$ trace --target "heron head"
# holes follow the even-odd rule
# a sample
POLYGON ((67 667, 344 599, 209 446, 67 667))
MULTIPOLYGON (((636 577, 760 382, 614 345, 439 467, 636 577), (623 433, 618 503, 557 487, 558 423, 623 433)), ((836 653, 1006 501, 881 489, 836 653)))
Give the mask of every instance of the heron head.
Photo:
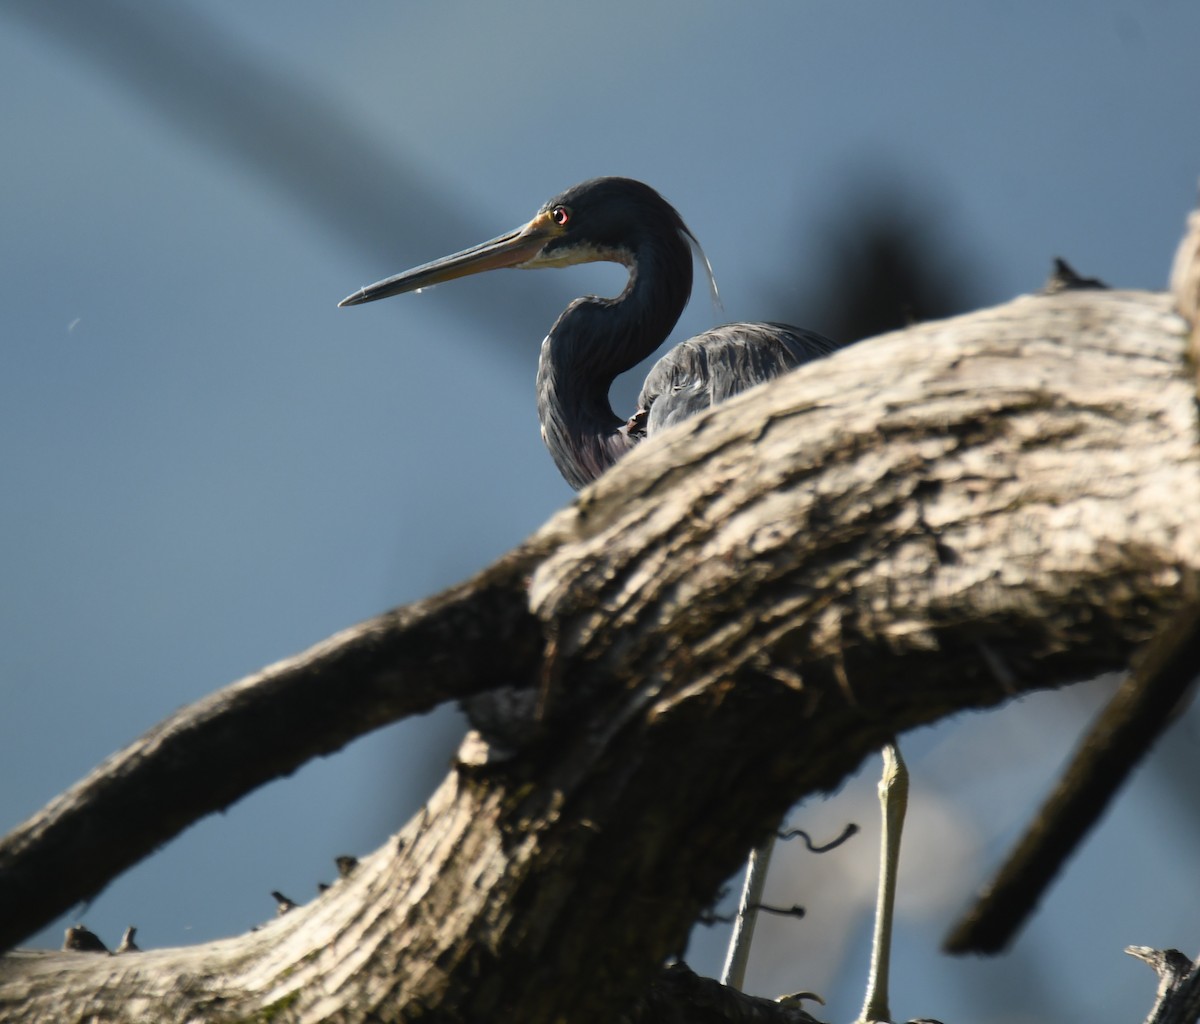
POLYGON ((630 178, 602 177, 580 183, 547 201, 527 224, 494 239, 367 286, 342 301, 339 306, 356 305, 493 269, 513 267, 530 269, 567 266, 586 262, 609 261, 632 266, 642 246, 671 244, 675 238, 695 244, 695 240, 674 208, 651 187, 630 178))

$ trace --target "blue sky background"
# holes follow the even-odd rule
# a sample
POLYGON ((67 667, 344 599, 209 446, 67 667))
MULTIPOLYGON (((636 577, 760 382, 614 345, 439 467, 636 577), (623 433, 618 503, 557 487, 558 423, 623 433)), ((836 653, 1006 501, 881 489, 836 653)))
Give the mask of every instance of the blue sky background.
MULTIPOLYGON (((109 754, 182 705, 356 621, 459 580, 515 544, 572 497, 538 440, 532 381, 539 339, 570 296, 621 287, 619 267, 497 274, 349 311, 334 304, 358 286, 516 226, 553 192, 598 173, 642 177, 674 202, 703 244, 723 290, 720 314, 698 292, 675 337, 727 320, 792 316, 827 278, 832 232, 846 212, 881 196, 917 211, 982 303, 1036 289, 1056 254, 1119 286, 1161 289, 1200 175, 1200 6, 1189 0, 1034 2, 556 3, 307 5, 226 0, 162 7, 10 0, 0 5, 0 254, 0 472, 0 829, 15 825, 109 754)), ((916 803, 906 845, 893 1010, 958 1022, 1141 1017, 1154 990, 1151 972, 1120 953, 1126 943, 1200 949, 1195 909, 1200 807, 1179 779, 1195 775, 1196 715, 1185 717, 1080 855, 1007 959, 952 961, 936 952, 940 935, 1020 827, 1110 683, 1101 683, 926 730, 909 740, 916 803)), ((73 915, 113 944, 129 922, 148 946, 183 944, 241 931, 272 914, 271 888, 307 900, 340 852, 367 852, 400 826, 444 773, 462 722, 450 711, 388 729, 259 792, 187 833, 73 915)), ((792 821, 819 832, 857 819, 867 832, 834 855, 783 855, 768 898, 809 907, 807 920, 765 923, 748 984, 765 995, 808 987, 825 993, 831 1021, 855 1016, 865 976, 875 852, 873 762, 833 800, 796 809, 792 821)), ((689 957, 698 970, 716 972, 725 934, 698 930, 689 957)), ((58 945, 64 920, 34 943, 58 945)))

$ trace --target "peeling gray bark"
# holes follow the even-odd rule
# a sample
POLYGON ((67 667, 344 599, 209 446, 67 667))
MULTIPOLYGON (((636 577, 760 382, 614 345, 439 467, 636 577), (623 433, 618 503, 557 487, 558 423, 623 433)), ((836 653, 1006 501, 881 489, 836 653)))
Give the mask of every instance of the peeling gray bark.
MULTIPOLYGON (((77 1019, 104 1005, 111 1019, 231 1020, 271 1010, 277 1020, 607 1021, 635 1016, 666 956, 681 948, 691 923, 754 844, 801 795, 832 788, 890 736, 951 713, 1126 667, 1135 651, 1181 608, 1200 564, 1200 462, 1193 383, 1184 357, 1186 325, 1163 294, 1087 291, 1032 298, 865 342, 727 404, 639 448, 495 569, 453 591, 454 612, 473 624, 447 658, 457 666, 445 700, 507 682, 535 691, 537 715, 512 724, 519 743, 501 759, 476 738, 421 814, 326 894, 249 935, 191 948, 118 956, 17 952, 0 960, 0 1022, 77 1019), (520 609, 515 636, 492 629, 504 608, 520 609), (484 661, 511 666, 516 678, 499 679, 484 661), (536 636, 534 656, 512 654, 536 636)), ((438 683, 407 640, 448 597, 376 624, 388 652, 368 670, 387 673, 392 694, 438 683)), ((388 715, 347 712, 340 740, 388 715)), ((222 779, 225 796, 262 780, 222 779)), ((369 686, 348 699, 375 701, 369 686)), ((65 816, 86 815, 86 798, 65 816)))

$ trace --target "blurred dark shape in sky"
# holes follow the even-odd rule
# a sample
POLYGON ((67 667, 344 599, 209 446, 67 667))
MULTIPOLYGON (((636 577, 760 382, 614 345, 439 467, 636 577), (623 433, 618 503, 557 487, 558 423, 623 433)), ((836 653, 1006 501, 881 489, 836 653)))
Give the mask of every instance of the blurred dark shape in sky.
POLYGON ((939 319, 974 309, 987 302, 988 291, 972 268, 978 261, 959 250, 952 221, 941 203, 918 188, 894 180, 901 176, 890 170, 854 184, 837 200, 822 227, 796 231, 802 252, 821 251, 823 278, 774 286, 769 302, 775 319, 810 327, 846 344, 923 321, 939 319))
MULTIPOLYGON (((326 235, 362 253, 372 281, 497 232, 486 217, 399 155, 400 145, 382 146, 353 114, 324 92, 269 62, 196 9, 180 3, 160 7, 120 1, 100 5, 47 3, 40 0, 11 0, 0 14, 31 27, 102 73, 167 126, 203 149, 208 157, 237 164, 256 175, 274 194, 288 196, 296 209, 319 225, 326 235)), ((517 324, 528 320, 530 334, 540 335, 528 307, 534 287, 528 280, 510 280, 483 305, 461 304, 462 316, 510 317, 517 324)), ((330 302, 335 304, 356 282, 331 283, 330 302)))

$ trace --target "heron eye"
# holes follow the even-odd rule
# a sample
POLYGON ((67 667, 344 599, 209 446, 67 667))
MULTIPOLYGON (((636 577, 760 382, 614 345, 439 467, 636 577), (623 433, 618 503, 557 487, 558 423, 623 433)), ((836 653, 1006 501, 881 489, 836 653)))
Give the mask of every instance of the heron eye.
POLYGON ((571 212, 569 208, 560 205, 552 208, 550 212, 551 217, 556 224, 560 226, 566 226, 571 217, 571 212))

